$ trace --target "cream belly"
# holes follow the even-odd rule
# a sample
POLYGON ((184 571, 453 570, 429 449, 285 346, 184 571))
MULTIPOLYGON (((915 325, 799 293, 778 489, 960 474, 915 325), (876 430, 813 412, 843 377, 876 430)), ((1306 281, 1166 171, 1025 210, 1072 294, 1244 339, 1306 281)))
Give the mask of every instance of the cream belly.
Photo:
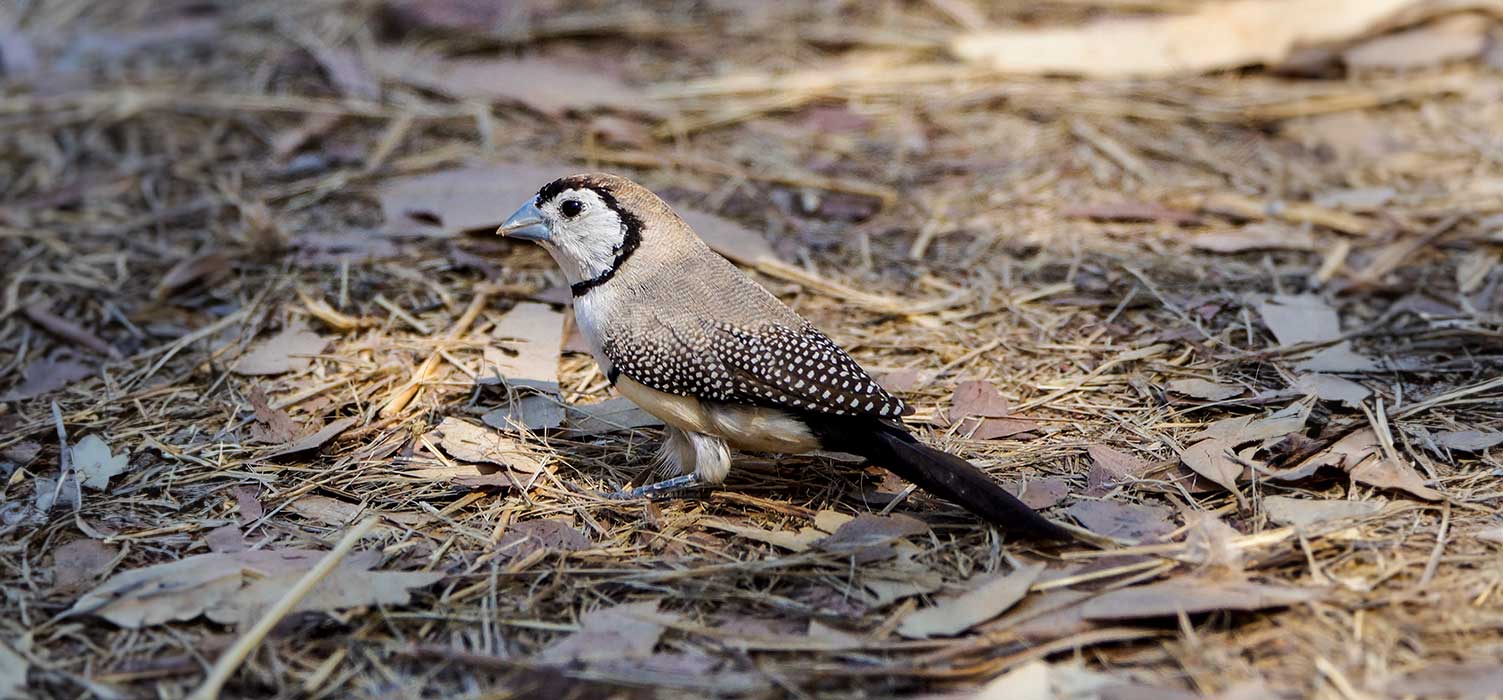
POLYGON ((779 409, 703 402, 696 398, 665 393, 648 387, 625 376, 618 376, 616 389, 644 410, 674 427, 689 433, 697 433, 722 439, 739 449, 764 452, 801 453, 819 449, 819 444, 803 422, 779 409))

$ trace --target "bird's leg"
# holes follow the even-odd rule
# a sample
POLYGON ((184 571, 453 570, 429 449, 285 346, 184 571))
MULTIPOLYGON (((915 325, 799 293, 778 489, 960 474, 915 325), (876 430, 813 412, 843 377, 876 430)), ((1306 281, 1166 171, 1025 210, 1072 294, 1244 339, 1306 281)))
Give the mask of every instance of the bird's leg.
POLYGON ((628 484, 633 488, 640 487, 659 476, 675 476, 692 472, 695 467, 695 452, 685 432, 668 425, 664 431, 664 438, 651 464, 639 471, 628 484))
POLYGON ((722 483, 729 469, 730 457, 728 448, 724 440, 712 436, 669 428, 663 448, 660 454, 660 463, 649 468, 634 481, 631 488, 616 492, 613 497, 626 499, 657 496, 705 485, 712 486, 722 483), (679 474, 668 479, 644 485, 639 481, 645 481, 644 475, 660 471, 679 474))

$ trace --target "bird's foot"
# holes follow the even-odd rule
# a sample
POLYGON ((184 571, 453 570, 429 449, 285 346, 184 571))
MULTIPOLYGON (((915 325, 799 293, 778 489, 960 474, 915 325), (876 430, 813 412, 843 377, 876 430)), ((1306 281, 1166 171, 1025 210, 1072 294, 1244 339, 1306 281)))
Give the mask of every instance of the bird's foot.
POLYGON ((661 496, 673 492, 698 487, 701 483, 699 478, 694 472, 661 481, 615 492, 610 497, 614 499, 623 500, 661 496))

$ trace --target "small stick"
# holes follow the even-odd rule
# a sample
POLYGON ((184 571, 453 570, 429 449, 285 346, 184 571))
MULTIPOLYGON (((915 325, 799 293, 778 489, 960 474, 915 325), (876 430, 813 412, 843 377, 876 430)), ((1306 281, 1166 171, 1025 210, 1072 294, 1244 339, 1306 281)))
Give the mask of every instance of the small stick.
MULTIPOLYGON (((434 351, 414 373, 412 379, 394 394, 380 410, 378 416, 382 418, 388 418, 402 412, 416 396, 422 385, 437 369, 442 355, 434 351)), ((444 340, 455 340, 467 330, 485 307, 488 300, 489 289, 480 289, 461 316, 445 335, 444 340)))
POLYGON ((299 579, 256 624, 236 641, 234 645, 218 658, 206 680, 189 696, 189 700, 217 700, 224 685, 249 655, 278 623, 342 562, 344 558, 379 521, 379 516, 371 515, 364 519, 345 535, 337 545, 310 570, 299 579))

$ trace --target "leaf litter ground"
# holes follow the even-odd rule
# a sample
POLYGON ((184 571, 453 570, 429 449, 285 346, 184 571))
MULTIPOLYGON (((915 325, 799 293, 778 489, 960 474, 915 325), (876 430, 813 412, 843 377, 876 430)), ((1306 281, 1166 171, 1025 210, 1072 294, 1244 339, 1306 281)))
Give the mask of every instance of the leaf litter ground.
POLYGON ((1496 690, 1502 631, 1503 167, 1496 156, 1503 63, 1496 15, 1446 13, 1470 5, 1386 0, 1333 20, 1313 2, 1058 2, 1028 12, 953 0, 867 8, 456 2, 78 3, 28 2, 0 17, 0 149, 0 477, 0 696, 181 697, 199 685, 211 664, 365 515, 381 520, 241 665, 226 697, 1119 697, 1481 697, 1496 690), (549 176, 588 168, 624 171, 666 196, 721 251, 826 330, 919 410, 912 420, 928 440, 972 459, 1036 507, 1091 534, 1097 544, 1038 549, 983 526, 880 469, 839 456, 743 455, 724 490, 651 504, 605 498, 651 462, 658 422, 612 396, 567 319, 567 292, 545 253, 486 233, 549 176), (1162 54, 1116 55, 1067 49, 1127 30, 1168 43, 1281 14, 1309 19, 1267 46, 1228 40, 1218 54, 1166 65, 1162 54))

